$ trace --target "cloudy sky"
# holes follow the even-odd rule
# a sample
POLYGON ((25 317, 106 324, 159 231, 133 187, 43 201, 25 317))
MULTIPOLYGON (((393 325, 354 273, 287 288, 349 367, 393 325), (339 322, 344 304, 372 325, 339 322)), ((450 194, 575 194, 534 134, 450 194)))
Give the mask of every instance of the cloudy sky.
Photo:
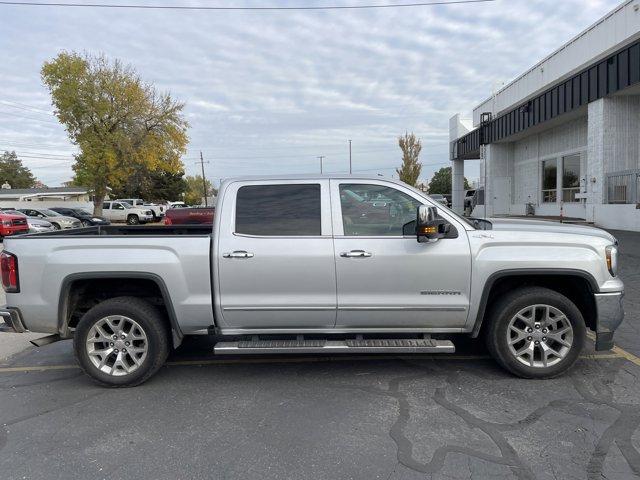
MULTIPOLYGON (((9 6, 0 4, 0 150, 15 150, 41 181, 54 187, 71 178, 72 155, 76 150, 51 112, 50 100, 38 74, 43 63, 63 50, 105 54, 132 64, 143 78, 187 104, 185 112, 191 125, 189 150, 184 159, 187 173, 195 174, 200 150, 209 162, 205 173, 217 183, 219 178, 233 175, 319 172, 319 155, 325 155, 325 172, 348 172, 348 139, 352 139, 354 172, 392 175, 400 160, 396 137, 406 131, 414 132, 423 140, 423 178, 448 163, 448 119, 458 111, 469 115, 473 106, 619 4, 616 0, 498 0, 489 3, 386 9, 314 11, 183 11, 9 6)), ((287 0, 218 0, 129 0, 125 3, 245 6, 268 5, 348 5, 403 2, 396 0, 287 0)), ((477 165, 467 169, 469 178, 477 177, 477 165)))

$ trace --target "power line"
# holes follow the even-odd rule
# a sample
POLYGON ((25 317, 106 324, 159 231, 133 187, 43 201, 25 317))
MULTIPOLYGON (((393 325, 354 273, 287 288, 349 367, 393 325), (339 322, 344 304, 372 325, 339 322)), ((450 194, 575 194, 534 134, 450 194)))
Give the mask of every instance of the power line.
POLYGON ((42 118, 38 118, 22 115, 12 112, 8 112, 0 110, 0 114, 20 118, 27 119, 40 122, 53 123, 51 124, 61 125, 59 122, 42 118))
POLYGON ((4 100, 0 100, 0 102, 6 106, 19 109, 34 112, 32 113, 46 114, 50 116, 54 116, 54 113, 48 110, 41 109, 24 104, 4 100))
POLYGON ((287 7, 277 6, 255 7, 237 7, 170 5, 113 4, 83 3, 51 2, 53 3, 26 1, 27 2, 7 1, 0 1, 0 5, 17 6, 72 7, 97 8, 129 9, 152 10, 189 10, 230 11, 291 11, 348 10, 383 9, 424 7, 442 5, 467 4, 487 3, 497 1, 495 0, 455 0, 447 1, 443 1, 418 2, 395 4, 387 4, 339 5, 311 6, 297 6, 287 7))

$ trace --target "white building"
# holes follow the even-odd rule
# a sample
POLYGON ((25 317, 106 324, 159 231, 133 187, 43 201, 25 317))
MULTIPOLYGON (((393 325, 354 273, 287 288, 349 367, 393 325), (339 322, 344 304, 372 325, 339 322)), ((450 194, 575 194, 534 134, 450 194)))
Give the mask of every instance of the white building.
MULTIPOLYGON (((640 169, 640 0, 628 0, 473 109, 473 120, 465 121, 458 114, 450 120, 451 158, 453 166, 453 207, 461 213, 463 208, 463 182, 465 161, 481 158, 482 143, 484 147, 484 163, 480 169, 480 185, 486 184, 486 215, 525 215, 528 203, 532 204, 536 215, 576 217, 604 227, 640 231, 640 169)), ((482 206, 479 215, 485 214, 482 206)))

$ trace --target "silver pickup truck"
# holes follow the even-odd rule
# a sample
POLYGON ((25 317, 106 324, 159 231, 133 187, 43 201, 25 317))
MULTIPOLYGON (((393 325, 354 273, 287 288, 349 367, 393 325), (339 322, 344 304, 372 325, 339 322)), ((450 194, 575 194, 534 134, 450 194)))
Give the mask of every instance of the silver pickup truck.
POLYGON ((495 361, 514 374, 528 378, 555 377, 570 368, 583 348, 587 329, 596 332, 596 350, 612 348, 614 331, 623 319, 623 284, 617 276, 617 242, 613 236, 596 228, 532 221, 464 219, 406 184, 378 177, 332 176, 279 177, 230 179, 222 184, 213 227, 204 226, 100 226, 6 239, 0 261, 7 304, 0 312, 6 323, 4 330, 51 333, 53 339, 73 337, 75 354, 84 371, 107 387, 139 385, 157 371, 185 335, 212 335, 215 354, 390 353, 452 353, 458 336, 483 337, 495 361))

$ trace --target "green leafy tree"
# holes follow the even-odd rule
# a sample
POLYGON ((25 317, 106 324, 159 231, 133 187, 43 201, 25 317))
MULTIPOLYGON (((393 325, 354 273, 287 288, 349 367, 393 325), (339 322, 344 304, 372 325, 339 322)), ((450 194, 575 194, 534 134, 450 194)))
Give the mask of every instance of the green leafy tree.
POLYGON ((22 164, 15 152, 11 152, 5 151, 0 157, 0 184, 4 184, 6 182, 13 188, 33 188, 37 181, 30 170, 22 164))
POLYGON ((131 177, 138 178, 141 172, 165 171, 171 173, 182 171, 184 167, 179 157, 184 154, 188 140, 187 133, 188 124, 182 114, 184 104, 176 101, 167 93, 160 93, 150 84, 143 82, 131 66, 123 65, 119 60, 111 61, 104 56, 95 56, 64 52, 52 60, 44 63, 41 73, 43 81, 50 91, 57 118, 65 126, 70 139, 81 150, 73 166, 75 174, 75 183, 90 187, 94 194, 94 213, 100 216, 103 202, 108 187, 117 190, 123 188, 131 177))
POLYGON ((175 172, 169 172, 160 169, 151 171, 145 168, 136 169, 120 188, 113 189, 109 196, 116 198, 141 198, 148 201, 157 202, 182 200, 182 194, 186 191, 187 185, 185 180, 183 171, 175 172))
MULTIPOLYGON (((187 186, 185 193, 185 197, 184 201, 189 205, 198 205, 202 203, 203 195, 204 191, 202 177, 201 175, 197 175, 193 176, 188 176, 185 178, 187 186)), ((210 181, 206 179, 207 196, 217 195, 217 190, 212 185, 210 181)))
MULTIPOLYGON (((452 190, 452 167, 444 167, 434 173, 434 174, 429 183, 428 192, 431 194, 451 194, 452 190)), ((471 188, 466 176, 464 179, 464 189, 466 190, 471 188)))
POLYGON ((422 148, 421 141, 412 132, 411 134, 405 133, 405 135, 398 138, 399 147, 402 151, 402 166, 396 170, 400 180, 412 186, 416 186, 419 177, 422 169, 422 165, 419 161, 419 155, 422 148))

